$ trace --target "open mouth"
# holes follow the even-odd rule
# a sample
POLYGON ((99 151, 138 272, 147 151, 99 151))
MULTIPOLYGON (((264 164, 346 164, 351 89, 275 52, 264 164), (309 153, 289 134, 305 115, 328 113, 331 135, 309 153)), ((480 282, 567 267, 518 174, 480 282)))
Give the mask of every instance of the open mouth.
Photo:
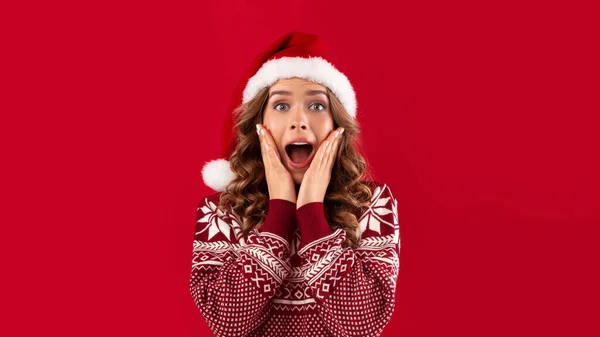
POLYGON ((288 162, 292 167, 297 168, 303 168, 307 166, 311 161, 314 154, 313 146, 309 144, 290 144, 285 147, 285 150, 288 158, 288 162))

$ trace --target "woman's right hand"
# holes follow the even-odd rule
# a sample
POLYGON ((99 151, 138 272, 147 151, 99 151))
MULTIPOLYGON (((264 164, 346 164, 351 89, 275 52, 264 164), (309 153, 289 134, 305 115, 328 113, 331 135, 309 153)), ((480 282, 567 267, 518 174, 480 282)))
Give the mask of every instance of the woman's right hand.
POLYGON ((265 168, 265 172, 270 199, 283 199, 295 203, 297 199, 294 182, 290 173, 282 163, 274 141, 269 131, 260 124, 256 124, 257 132, 259 137, 263 162, 265 168))

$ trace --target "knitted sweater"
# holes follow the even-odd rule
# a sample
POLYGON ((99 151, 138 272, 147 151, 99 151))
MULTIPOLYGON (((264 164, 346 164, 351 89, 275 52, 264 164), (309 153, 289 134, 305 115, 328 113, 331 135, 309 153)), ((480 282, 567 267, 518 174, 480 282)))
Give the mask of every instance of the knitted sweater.
POLYGON ((215 336, 378 336, 390 319, 394 310, 396 282, 399 269, 400 240, 396 201, 387 185, 376 182, 367 182, 374 193, 369 208, 357 216, 362 234, 357 249, 341 247, 347 233, 341 228, 330 228, 322 202, 313 202, 296 209, 296 204, 282 199, 269 199, 265 221, 259 229, 252 229, 245 238, 240 227, 245 218, 234 212, 222 212, 216 208, 220 193, 213 194, 203 199, 198 207, 190 285, 191 295, 215 336))

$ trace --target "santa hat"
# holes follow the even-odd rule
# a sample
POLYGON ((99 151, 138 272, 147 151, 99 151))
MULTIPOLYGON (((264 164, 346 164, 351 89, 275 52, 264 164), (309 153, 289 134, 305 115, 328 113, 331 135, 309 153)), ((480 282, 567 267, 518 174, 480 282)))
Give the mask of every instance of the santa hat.
POLYGON ((345 108, 349 115, 355 118, 357 105, 354 90, 348 78, 327 60, 325 47, 321 38, 317 35, 300 32, 290 32, 281 37, 256 57, 250 68, 248 73, 237 86, 232 100, 228 109, 228 113, 223 127, 222 136, 221 158, 207 162, 202 169, 203 180, 206 185, 216 191, 223 191, 229 182, 235 178, 235 174, 230 170, 229 159, 235 148, 237 131, 233 119, 233 111, 242 103, 246 103, 256 96, 261 90, 272 85, 280 79, 298 77, 318 83, 329 88, 345 108))

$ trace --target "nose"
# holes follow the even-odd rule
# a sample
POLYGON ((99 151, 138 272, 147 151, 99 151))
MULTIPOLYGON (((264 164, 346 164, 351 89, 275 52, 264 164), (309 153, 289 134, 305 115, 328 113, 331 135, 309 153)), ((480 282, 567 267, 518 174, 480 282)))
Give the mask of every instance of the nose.
POLYGON ((304 131, 309 129, 306 123, 302 121, 298 122, 294 121, 292 121, 291 126, 291 130, 294 130, 299 129, 304 131))
POLYGON ((291 130, 298 130, 305 131, 309 129, 308 123, 306 119, 306 114, 301 108, 297 108, 291 115, 291 121, 290 126, 291 130))

